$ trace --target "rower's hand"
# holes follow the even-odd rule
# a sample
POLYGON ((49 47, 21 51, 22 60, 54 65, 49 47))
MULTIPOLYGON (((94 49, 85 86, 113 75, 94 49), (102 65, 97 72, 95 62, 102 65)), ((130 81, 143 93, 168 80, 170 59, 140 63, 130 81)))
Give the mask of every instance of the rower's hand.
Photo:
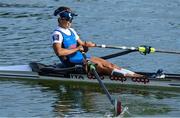
POLYGON ((96 44, 92 42, 88 42, 90 43, 90 47, 95 47, 96 45, 96 44))
POLYGON ((78 46, 78 50, 81 52, 86 52, 84 53, 88 52, 88 47, 84 46, 80 46, 82 45, 78 46))
POLYGON ((85 42, 85 46, 88 47, 95 47, 97 45, 95 43, 91 42, 85 42))
POLYGON ((82 47, 81 45, 77 47, 80 52, 84 52, 84 50, 83 45, 82 47))

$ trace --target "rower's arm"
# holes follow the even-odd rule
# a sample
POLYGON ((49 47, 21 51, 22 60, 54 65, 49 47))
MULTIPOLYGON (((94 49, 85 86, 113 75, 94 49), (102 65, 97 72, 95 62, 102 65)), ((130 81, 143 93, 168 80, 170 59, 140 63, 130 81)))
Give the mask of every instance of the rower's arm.
POLYGON ((90 47, 95 47, 97 45, 95 43, 91 42, 82 41, 81 39, 78 39, 78 43, 83 46, 90 47))
POLYGON ((57 56, 66 56, 71 54, 79 50, 81 50, 82 46, 78 46, 77 48, 70 49, 66 49, 61 47, 61 44, 57 43, 54 43, 53 46, 54 52, 55 52, 57 56))

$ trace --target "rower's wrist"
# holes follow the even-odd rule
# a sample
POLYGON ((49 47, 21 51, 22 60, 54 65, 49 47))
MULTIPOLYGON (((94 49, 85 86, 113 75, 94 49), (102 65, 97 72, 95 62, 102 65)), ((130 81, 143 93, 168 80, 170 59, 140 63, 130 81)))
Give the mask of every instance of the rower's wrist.
POLYGON ((80 47, 78 47, 77 46, 76 51, 80 51, 80 47))
POLYGON ((97 45, 95 43, 91 42, 87 42, 85 41, 84 45, 87 47, 95 47, 97 45))
POLYGON ((81 51, 82 52, 83 51, 83 47, 81 45, 77 47, 77 51, 81 51))

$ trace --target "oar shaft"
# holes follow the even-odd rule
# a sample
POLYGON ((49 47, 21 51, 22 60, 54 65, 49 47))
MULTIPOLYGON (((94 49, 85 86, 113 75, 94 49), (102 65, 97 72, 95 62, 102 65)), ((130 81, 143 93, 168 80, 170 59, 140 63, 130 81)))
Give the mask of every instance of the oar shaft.
POLYGON ((108 59, 113 58, 124 55, 134 52, 136 51, 134 50, 127 50, 125 51, 119 52, 107 55, 99 57, 103 59, 108 59))
POLYGON ((114 101, 109 92, 102 81, 101 80, 98 74, 95 69, 92 69, 94 75, 97 80, 98 80, 99 84, 103 89, 106 94, 112 105, 114 105, 114 101))
POLYGON ((95 77, 98 81, 100 86, 102 87, 108 98, 111 103, 114 107, 115 111, 115 115, 117 116, 121 114, 122 110, 121 102, 120 99, 116 100, 118 99, 113 99, 110 94, 109 92, 102 81, 101 80, 98 73, 97 74, 96 68, 92 65, 93 66, 89 65, 92 66, 90 68, 92 69, 90 69, 92 73, 93 73, 95 77))
POLYGON ((105 48, 117 49, 128 50, 137 50, 137 48, 136 47, 132 47, 120 46, 107 45, 101 44, 103 45, 96 44, 96 47, 105 48))
POLYGON ((180 54, 180 52, 175 51, 171 51, 159 50, 155 50, 155 52, 162 53, 175 54, 180 54))
POLYGON ((170 51, 164 50, 156 49, 150 46, 144 46, 134 47, 120 46, 107 45, 101 44, 103 45, 96 44, 96 47, 104 48, 119 49, 126 50, 139 51, 141 53, 147 54, 156 52, 161 53, 176 54, 180 54, 180 51, 170 51))
MULTIPOLYGON (((114 105, 114 101, 107 89, 104 84, 101 80, 98 73, 97 74, 96 68, 94 64, 94 62, 93 64, 90 60, 86 60, 87 62, 87 66, 90 66, 88 67, 90 70, 94 75, 97 80, 98 80, 99 84, 103 89, 106 94, 112 105, 114 105)), ((82 52, 84 59, 88 59, 87 58, 84 52, 82 52)))

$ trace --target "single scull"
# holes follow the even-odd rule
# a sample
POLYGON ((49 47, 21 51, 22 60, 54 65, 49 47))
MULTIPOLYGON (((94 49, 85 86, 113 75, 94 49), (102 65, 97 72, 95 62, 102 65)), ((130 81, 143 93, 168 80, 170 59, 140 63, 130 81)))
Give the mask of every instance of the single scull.
MULTIPOLYGON (((47 65, 39 63, 33 62, 28 65, 24 65, 6 66, 1 66, 0 69, 0 78, 9 78, 13 79, 21 78, 26 79, 45 80, 55 80, 59 81, 76 82, 83 82, 95 84, 98 84, 98 82, 93 75, 89 74, 86 74, 82 67, 83 66, 78 65, 74 67, 66 68, 62 68, 60 64, 52 65, 47 65)), ((180 89, 180 74, 171 74, 163 73, 160 69, 159 71, 154 73, 144 72, 136 72, 138 73, 146 75, 150 78, 149 79, 145 79, 127 78, 123 78, 114 76, 100 75, 101 79, 102 79, 103 83, 107 84, 116 85, 126 85, 154 87, 160 87, 175 88, 180 89)))

